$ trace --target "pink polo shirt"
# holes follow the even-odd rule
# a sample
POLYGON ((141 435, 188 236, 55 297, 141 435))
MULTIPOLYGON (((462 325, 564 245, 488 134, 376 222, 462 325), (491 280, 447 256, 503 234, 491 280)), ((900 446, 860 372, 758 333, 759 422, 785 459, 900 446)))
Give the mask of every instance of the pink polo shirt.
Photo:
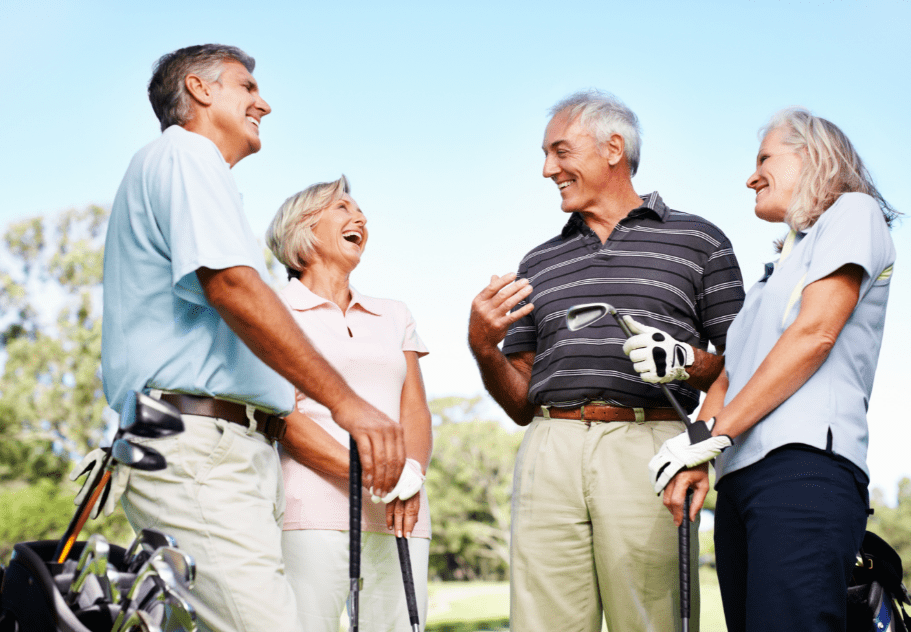
MULTIPOLYGON (((280 293, 295 319, 315 347, 340 374, 357 394, 395 421, 399 423, 401 397, 407 369, 404 351, 414 351, 422 356, 429 353, 418 335, 413 317, 404 302, 363 296, 351 287, 352 301, 345 313, 335 304, 316 295, 298 280, 294 278, 280 293)), ((281 459, 285 485, 286 503, 283 530, 307 529, 349 530, 348 482, 313 470, 283 453, 281 459)), ((297 409, 312 419, 345 447, 349 447, 349 434, 334 422, 327 408, 297 391, 297 409)), ((392 533, 386 528, 384 503, 372 503, 369 492, 363 491, 362 531, 392 533)), ((429 508, 425 491, 422 487, 419 519, 412 533, 413 537, 430 538, 429 508)))

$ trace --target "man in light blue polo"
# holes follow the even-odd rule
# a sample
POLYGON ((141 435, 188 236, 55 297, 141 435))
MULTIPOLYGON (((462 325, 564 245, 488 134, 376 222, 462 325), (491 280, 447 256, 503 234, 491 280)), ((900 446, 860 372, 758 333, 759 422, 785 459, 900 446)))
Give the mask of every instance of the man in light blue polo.
POLYGON ((229 168, 260 149, 259 126, 271 108, 261 97, 253 75, 254 60, 238 48, 216 45, 183 48, 160 58, 149 85, 149 97, 164 133, 134 156, 114 201, 105 248, 102 364, 105 395, 118 412, 129 390, 143 390, 180 408, 187 429, 182 435, 148 441, 168 459, 168 468, 160 472, 130 472, 123 504, 133 528, 156 527, 172 535, 197 561, 201 630, 299 630, 293 593, 284 576, 280 543, 284 499, 280 467, 273 441, 295 442, 295 428, 286 429, 281 418, 294 407, 294 387, 331 409, 335 421, 357 440, 363 462, 365 486, 387 493, 393 488, 405 463, 401 427, 358 397, 311 345, 267 283, 263 254, 248 224, 229 168))

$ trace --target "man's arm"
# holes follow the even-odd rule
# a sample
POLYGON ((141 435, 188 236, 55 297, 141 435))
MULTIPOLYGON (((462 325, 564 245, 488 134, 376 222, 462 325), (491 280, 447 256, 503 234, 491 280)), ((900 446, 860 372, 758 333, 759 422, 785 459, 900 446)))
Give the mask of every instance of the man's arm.
POLYGON ((263 281, 254 269, 246 266, 236 266, 220 270, 198 268, 197 276, 208 301, 219 313, 229 326, 257 357, 292 383, 299 390, 327 407, 338 425, 349 432, 356 440, 363 466, 364 485, 386 494, 394 488, 404 465, 405 453, 401 427, 356 395, 332 366, 316 351, 279 298, 263 281))
POLYGON ((694 360, 693 364, 686 369, 690 376, 686 381, 692 386, 706 393, 724 368, 724 346, 716 347, 715 355, 693 346, 694 360))
POLYGON ((468 336, 469 345, 478 365, 486 390, 511 418, 520 426, 528 425, 533 418, 534 406, 526 400, 535 353, 531 351, 512 354, 507 358, 498 347, 512 324, 530 313, 535 307, 530 303, 513 312, 509 311, 532 293, 532 287, 525 278, 513 283, 516 274, 509 274, 502 277, 492 276, 490 284, 476 296, 472 303, 468 336))

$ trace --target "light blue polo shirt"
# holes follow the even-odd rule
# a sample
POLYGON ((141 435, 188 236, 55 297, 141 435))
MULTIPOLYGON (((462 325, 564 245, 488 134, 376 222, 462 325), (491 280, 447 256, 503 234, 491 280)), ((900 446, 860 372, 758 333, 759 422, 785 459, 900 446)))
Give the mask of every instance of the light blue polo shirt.
POLYGON ((790 234, 772 273, 751 288, 741 311, 728 330, 725 360, 729 381, 725 404, 729 403, 747 383, 783 333, 794 321, 800 309, 802 290, 811 283, 827 276, 847 264, 858 264, 864 271, 858 302, 824 363, 796 393, 734 441, 734 446, 718 456, 716 463, 717 478, 757 462, 772 450, 787 444, 798 443, 826 450, 831 435, 831 450, 855 464, 869 476, 866 460, 868 437, 866 415, 881 344, 895 249, 880 208, 872 197, 861 193, 848 193, 842 195, 807 232, 790 234))
POLYGON ((216 270, 240 265, 254 268, 264 280, 267 276, 263 254, 248 224, 230 169, 216 145, 207 138, 174 125, 134 156, 114 200, 105 244, 102 343, 102 364, 104 391, 110 405, 119 412, 127 391, 153 388, 218 397, 256 406, 283 415, 294 407, 293 386, 257 358, 206 301, 195 271, 202 266, 216 270))

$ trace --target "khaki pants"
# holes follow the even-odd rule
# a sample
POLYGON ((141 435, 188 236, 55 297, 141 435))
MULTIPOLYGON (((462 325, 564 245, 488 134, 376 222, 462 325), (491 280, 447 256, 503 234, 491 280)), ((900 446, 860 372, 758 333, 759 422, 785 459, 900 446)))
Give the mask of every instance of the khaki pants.
MULTIPOLYGON (((350 535, 348 531, 317 530, 288 530, 283 533, 282 542, 288 577, 296 595, 298 607, 298 617, 307 632, 338 632, 340 619, 350 592, 349 567, 349 551, 350 535)), ((396 540, 393 534, 362 532, 361 563, 362 589, 359 594, 359 631, 364 632, 402 632, 411 630, 396 540)), ((427 584, 428 575, 429 539, 411 537, 409 541, 409 552, 414 580, 416 600, 422 631, 426 623, 428 599, 427 584)))
POLYGON ((167 469, 157 472, 131 471, 129 485, 122 501, 128 519, 135 530, 151 526, 175 537, 178 547, 194 556, 197 566, 197 581, 193 593, 203 603, 198 609, 201 630, 223 632, 298 631, 303 629, 298 621, 294 594, 285 575, 281 554, 281 522, 284 509, 284 494, 281 470, 276 450, 263 436, 239 425, 218 419, 182 414, 186 430, 179 435, 160 439, 135 439, 161 452, 168 461, 167 469))
MULTIPOLYGON (((587 422, 536 417, 526 432, 516 463, 512 507, 511 578, 511 632, 556 631, 568 632, 600 632, 602 613, 611 632, 667 632, 681 629, 679 606, 678 536, 673 520, 650 484, 647 463, 665 441, 685 430, 682 422, 587 422)), ((691 525, 691 566, 693 570, 690 630, 699 631, 698 536, 698 521, 691 525)))

